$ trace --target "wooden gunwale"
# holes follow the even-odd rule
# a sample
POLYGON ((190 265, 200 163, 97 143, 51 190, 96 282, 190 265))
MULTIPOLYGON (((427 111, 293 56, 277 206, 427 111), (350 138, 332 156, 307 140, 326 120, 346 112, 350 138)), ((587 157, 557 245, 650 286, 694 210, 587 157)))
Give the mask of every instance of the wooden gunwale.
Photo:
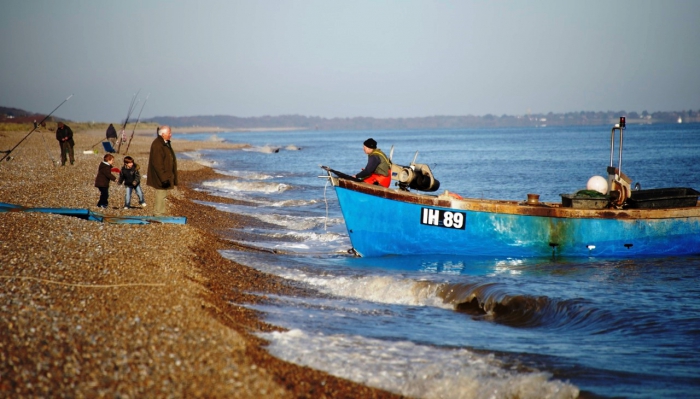
POLYGON ((557 218, 619 219, 624 220, 655 219, 700 218, 700 201, 693 207, 665 209, 583 209, 562 207, 560 203, 543 202, 536 205, 516 201, 468 198, 457 199, 442 195, 430 195, 397 190, 335 177, 330 177, 333 185, 339 187, 382 198, 420 205, 473 211, 557 218))

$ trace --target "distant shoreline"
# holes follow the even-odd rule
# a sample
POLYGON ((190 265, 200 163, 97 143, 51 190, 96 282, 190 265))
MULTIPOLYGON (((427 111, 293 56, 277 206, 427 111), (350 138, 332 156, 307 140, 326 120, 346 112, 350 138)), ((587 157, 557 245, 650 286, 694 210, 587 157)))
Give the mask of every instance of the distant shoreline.
POLYGON ((369 117, 333 118, 311 117, 295 115, 252 117, 243 118, 223 115, 178 117, 158 117, 149 119, 150 122, 169 125, 175 129, 183 129, 183 131, 203 130, 214 131, 282 131, 305 130, 311 131, 370 130, 458 129, 502 128, 585 126, 605 126, 618 123, 621 117, 625 117, 629 125, 639 124, 694 123, 700 122, 700 111, 687 111, 666 113, 662 112, 640 115, 635 112, 615 111, 601 112, 557 114, 539 114, 512 116, 507 115, 465 116, 443 116, 400 118, 377 118, 369 117), (203 127, 216 127, 215 130, 203 127))
POLYGON ((176 134, 201 133, 205 133, 230 132, 249 132, 272 131, 292 131, 305 130, 305 128, 290 127, 266 128, 225 128, 213 126, 208 127, 204 126, 186 127, 180 127, 172 126, 173 133, 176 134))

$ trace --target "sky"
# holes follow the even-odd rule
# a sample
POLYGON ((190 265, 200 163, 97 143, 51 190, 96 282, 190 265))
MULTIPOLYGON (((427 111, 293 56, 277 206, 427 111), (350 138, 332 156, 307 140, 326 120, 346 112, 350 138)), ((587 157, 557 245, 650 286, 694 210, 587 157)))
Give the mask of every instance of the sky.
POLYGON ((394 118, 446 115, 515 115, 593 111, 676 111, 700 108, 700 0, 662 0, 419 1, 375 1, 167 0, 2 0, 0 16, 0 105, 45 114, 74 94, 54 115, 76 121, 121 122, 126 116, 137 91, 134 119, 143 106, 142 119, 160 116, 227 115, 243 117, 287 115, 394 118))

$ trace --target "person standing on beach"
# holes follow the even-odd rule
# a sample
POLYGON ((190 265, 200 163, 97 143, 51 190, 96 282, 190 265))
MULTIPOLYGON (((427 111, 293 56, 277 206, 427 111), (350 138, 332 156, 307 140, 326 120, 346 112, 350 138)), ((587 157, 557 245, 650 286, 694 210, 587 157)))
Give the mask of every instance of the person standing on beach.
POLYGON ((380 185, 384 187, 389 187, 391 180, 390 171, 391 173, 391 163, 386 155, 381 150, 377 148, 377 143, 372 137, 363 142, 363 150, 368 156, 368 162, 364 169, 353 177, 361 179, 366 183, 371 184, 380 185))
POLYGON ((119 186, 123 183, 126 189, 125 194, 125 202, 124 209, 128 209, 131 208, 130 203, 131 201, 132 191, 135 191, 138 197, 140 205, 142 208, 146 206, 142 189, 140 183, 140 168, 131 156, 126 156, 124 159, 124 165, 121 170, 118 182, 119 186))
POLYGON ((65 165, 67 158, 67 153, 69 156, 71 165, 73 165, 75 160, 74 157, 74 146, 73 133, 71 129, 66 125, 62 122, 58 122, 58 127, 56 131, 56 138, 59 142, 61 149, 61 158, 62 166, 66 166, 65 165))
POLYGON ((151 145, 149 159, 147 178, 147 185, 155 189, 155 198, 154 211, 156 216, 161 216, 165 214, 165 201, 169 190, 178 185, 177 166, 175 153, 172 148, 170 140, 172 135, 170 127, 166 125, 158 127, 158 135, 151 145))
POLYGON ((113 148, 116 148, 116 144, 117 138, 118 137, 117 132, 113 124, 110 124, 106 131, 106 138, 111 144, 113 148))
POLYGON ((102 161, 99 166, 95 181, 95 187, 97 187, 100 192, 100 196, 97 205, 100 208, 108 208, 109 186, 110 181, 116 181, 117 177, 112 174, 112 167, 114 159, 114 156, 106 153, 102 161))

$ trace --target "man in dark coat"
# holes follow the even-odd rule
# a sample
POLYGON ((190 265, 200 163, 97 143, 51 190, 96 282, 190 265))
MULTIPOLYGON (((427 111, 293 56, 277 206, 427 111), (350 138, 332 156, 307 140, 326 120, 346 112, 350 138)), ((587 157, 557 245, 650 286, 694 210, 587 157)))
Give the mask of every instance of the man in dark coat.
POLYGON ((170 141, 172 135, 170 126, 162 126, 158 128, 158 135, 152 143, 150 150, 147 178, 147 185, 155 189, 155 198, 154 213, 158 216, 165 215, 165 200, 169 191, 178 184, 176 155, 171 146, 170 141))
POLYGON ((117 138, 118 137, 117 132, 113 124, 110 124, 106 131, 106 138, 111 144, 113 148, 116 148, 116 144, 117 138))
POLYGON ((56 138, 59 142, 61 149, 61 158, 62 166, 66 166, 65 165, 67 158, 66 154, 70 155, 69 156, 71 165, 73 165, 75 161, 74 154, 74 146, 73 133, 71 129, 66 125, 62 122, 58 122, 58 127, 56 131, 56 138))

